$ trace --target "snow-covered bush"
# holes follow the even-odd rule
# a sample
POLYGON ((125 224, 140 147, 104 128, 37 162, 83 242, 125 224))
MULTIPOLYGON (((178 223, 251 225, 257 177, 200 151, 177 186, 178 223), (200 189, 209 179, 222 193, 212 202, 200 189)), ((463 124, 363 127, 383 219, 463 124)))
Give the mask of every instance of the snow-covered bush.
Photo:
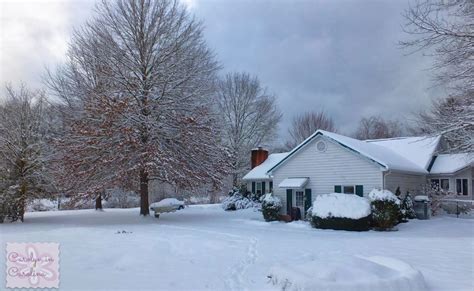
POLYGON ((35 199, 29 203, 27 207, 27 211, 31 212, 46 211, 52 211, 57 210, 57 205, 58 207, 57 201, 55 201, 48 199, 35 199))
POLYGON ((372 221, 375 229, 382 230, 388 230, 394 227, 399 221, 399 217, 401 216, 400 205, 400 200, 391 192, 387 190, 373 189, 369 194, 369 200, 371 201, 372 217, 372 221))
POLYGON ((259 200, 254 200, 241 194, 238 188, 233 191, 233 192, 229 193, 229 196, 223 200, 222 205, 223 209, 227 211, 232 211, 236 210, 243 209, 258 207, 261 205, 258 201, 259 200))
POLYGON ((317 196, 310 211, 308 213, 312 226, 316 228, 328 229, 345 230, 362 231, 369 230, 370 226, 370 218, 371 210, 370 205, 367 199, 356 195, 336 193, 331 193, 317 196))
POLYGON ((457 196, 452 193, 445 191, 438 186, 440 185, 434 184, 427 184, 423 187, 423 191, 422 191, 424 195, 428 196, 430 202, 431 214, 434 216, 440 214, 442 211, 442 204, 444 199, 450 198, 454 198, 457 196))
POLYGON ((279 212, 282 206, 282 204, 281 199, 271 194, 267 194, 263 196, 262 203, 262 212, 263 216, 266 221, 275 221, 279 220, 279 212))
POLYGON ((408 190, 406 194, 401 201, 400 210, 400 216, 399 220, 402 221, 407 221, 408 219, 412 219, 416 218, 416 214, 414 210, 413 200, 408 190))
POLYGON ((104 203, 104 207, 109 208, 128 208, 139 207, 140 205, 140 199, 137 193, 136 193, 132 191, 125 191, 121 189, 113 189, 108 193, 108 197, 104 203))

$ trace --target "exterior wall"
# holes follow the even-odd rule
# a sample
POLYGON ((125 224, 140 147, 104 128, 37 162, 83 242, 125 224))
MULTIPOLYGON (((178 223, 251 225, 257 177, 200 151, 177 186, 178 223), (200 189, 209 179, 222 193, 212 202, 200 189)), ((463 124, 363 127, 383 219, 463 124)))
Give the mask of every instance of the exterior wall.
POLYGON ((432 179, 449 179, 449 191, 453 193, 456 193, 456 179, 468 179, 468 194, 467 196, 461 195, 457 195, 457 198, 462 199, 474 199, 474 168, 472 167, 456 173, 452 175, 431 175, 427 178, 432 179))
POLYGON ((391 191, 391 192, 395 193, 397 187, 400 187, 401 194, 405 195, 407 191, 414 195, 418 195, 423 188, 427 181, 426 176, 422 175, 415 175, 392 172, 390 172, 385 175, 385 183, 384 188, 391 191))
POLYGON ((283 204, 282 213, 286 213, 286 189, 277 188, 284 179, 294 177, 308 177, 309 181, 306 187, 312 189, 312 201, 318 195, 334 192, 334 185, 363 185, 363 191, 365 196, 374 188, 381 188, 383 183, 382 169, 379 165, 340 145, 330 140, 323 136, 318 136, 298 152, 280 166, 273 172, 274 190, 274 194, 281 198, 283 204), (323 152, 317 151, 316 144, 323 139, 326 144, 326 150, 323 152))

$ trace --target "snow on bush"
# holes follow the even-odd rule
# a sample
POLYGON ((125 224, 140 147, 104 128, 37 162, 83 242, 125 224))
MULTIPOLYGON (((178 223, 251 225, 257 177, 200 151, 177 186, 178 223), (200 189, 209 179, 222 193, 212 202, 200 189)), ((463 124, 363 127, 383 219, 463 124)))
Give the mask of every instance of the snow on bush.
POLYGON ((355 231, 365 231, 370 229, 370 218, 371 210, 370 205, 367 199, 356 195, 336 193, 319 195, 314 202, 312 207, 308 212, 308 217, 310 220, 312 226, 316 228, 355 231))
POLYGON ((405 196, 401 202, 400 208, 401 214, 400 221, 407 221, 408 219, 412 219, 416 218, 416 214, 414 210, 414 206, 412 198, 409 192, 407 192, 405 196))
POLYGON ((391 229, 398 223, 400 218, 402 215, 400 209, 400 200, 391 192, 387 190, 373 189, 369 194, 369 198, 371 202, 372 216, 372 220, 376 230, 387 230, 391 229))
POLYGON ((179 200, 175 198, 166 198, 162 200, 161 201, 152 203, 150 206, 150 208, 164 207, 175 206, 184 206, 184 202, 179 200))
POLYGON ((42 211, 52 211, 57 210, 58 202, 47 199, 35 199, 29 203, 27 207, 27 211, 29 212, 42 211))
POLYGON ((369 194, 368 196, 370 201, 382 200, 395 202, 396 204, 400 204, 400 201, 397 196, 390 191, 389 190, 381 189, 373 189, 369 194))
POLYGON ((271 194, 267 194, 263 196, 262 197, 262 212, 263 216, 266 221, 275 221, 279 220, 279 212, 282 206, 282 204, 281 199, 271 194))
POLYGON ((336 193, 331 193, 317 196, 314 202, 311 210, 312 216, 316 216, 322 218, 334 217, 345 218, 357 219, 365 217, 370 215, 370 205, 366 198, 360 197, 356 195, 336 193))
POLYGON ((241 194, 238 189, 235 189, 234 191, 230 193, 230 196, 229 196, 223 200, 222 205, 223 209, 227 211, 230 211, 244 209, 258 207, 260 207, 260 203, 241 194))
POLYGON ((270 283, 282 290, 315 290, 336 291, 363 290, 367 291, 394 290, 426 290, 426 285, 422 274, 404 262, 396 259, 378 256, 374 257, 361 257, 337 255, 330 257, 321 257, 316 260, 305 263, 272 267, 269 273, 270 283))

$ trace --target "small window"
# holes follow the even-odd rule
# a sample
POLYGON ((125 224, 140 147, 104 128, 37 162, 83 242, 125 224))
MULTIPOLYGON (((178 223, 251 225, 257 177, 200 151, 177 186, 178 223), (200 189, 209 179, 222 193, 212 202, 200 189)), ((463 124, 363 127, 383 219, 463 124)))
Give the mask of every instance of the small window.
POLYGON ((445 191, 449 191, 449 179, 440 179, 440 183, 441 189, 445 191))
POLYGON ((355 187, 353 186, 343 186, 343 193, 348 194, 355 194, 355 187))
POLYGON ((295 195, 296 201, 296 207, 303 207, 304 205, 304 195, 303 191, 296 191, 296 197, 295 195))
POLYGON ((257 182, 256 185, 256 193, 254 194, 262 194, 262 182, 257 182))
POLYGON ((458 195, 462 195, 467 196, 468 194, 468 180, 466 179, 456 179, 456 192, 458 195))
POLYGON ((431 187, 434 189, 440 189, 440 180, 438 179, 432 179, 430 180, 431 182, 431 187))

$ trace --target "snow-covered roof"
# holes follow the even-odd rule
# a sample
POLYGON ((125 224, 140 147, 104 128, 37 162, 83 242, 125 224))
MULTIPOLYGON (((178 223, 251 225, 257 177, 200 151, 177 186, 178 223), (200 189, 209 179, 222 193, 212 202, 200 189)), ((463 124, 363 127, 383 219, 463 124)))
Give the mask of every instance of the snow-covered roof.
POLYGON ((430 173, 433 174, 451 174, 463 169, 469 166, 474 166, 474 153, 468 154, 470 153, 461 153, 459 154, 442 154, 437 156, 431 168, 430 173))
POLYGON ((303 178, 287 178, 282 181, 278 186, 280 188, 303 188, 308 182, 309 178, 305 177, 301 177, 303 178))
POLYGON ((287 156, 289 154, 286 152, 284 153, 278 153, 270 154, 266 160, 261 164, 258 166, 254 168, 243 177, 243 180, 250 180, 269 179, 270 177, 267 173, 270 168, 271 168, 287 156))
MULTIPOLYGON (((415 173, 420 173, 424 174, 428 173, 426 168, 424 165, 424 159, 419 159, 411 160, 415 154, 411 154, 405 157, 402 150, 395 150, 396 146, 391 143, 386 143, 382 142, 379 144, 375 141, 363 141, 323 130, 318 130, 304 141, 287 154, 288 155, 268 170, 269 172, 272 171, 282 164, 300 149, 317 136, 321 135, 328 138, 333 141, 338 143, 349 149, 354 151, 375 162, 387 170, 391 170, 415 173)), ((409 139, 404 143, 410 142, 415 143, 424 140, 424 138, 419 137, 417 141, 409 139)), ((430 148, 426 150, 429 152, 433 149, 430 148)), ((411 145, 406 147, 411 149, 411 145)))
POLYGON ((441 136, 437 136, 433 137, 404 137, 384 139, 369 140, 365 141, 368 142, 385 147, 402 156, 406 158, 420 167, 427 169, 436 150, 440 141, 441 136))

